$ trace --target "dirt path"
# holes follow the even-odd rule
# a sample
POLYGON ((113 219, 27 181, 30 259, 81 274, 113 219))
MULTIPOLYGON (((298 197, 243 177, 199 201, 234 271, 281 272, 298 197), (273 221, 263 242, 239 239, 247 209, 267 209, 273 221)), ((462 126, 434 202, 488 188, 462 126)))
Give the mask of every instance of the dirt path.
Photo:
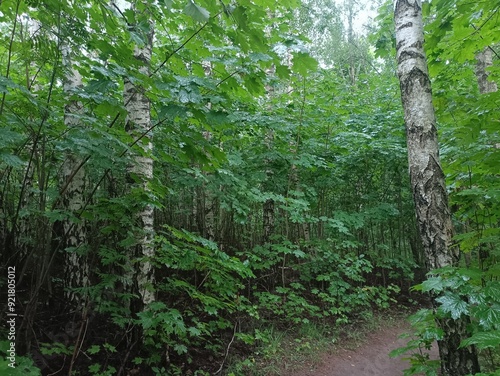
MULTIPOLYGON (((397 376, 403 376, 403 370, 409 367, 408 361, 403 360, 399 358, 391 358, 387 355, 392 350, 405 345, 406 339, 398 339, 398 336, 408 330, 408 324, 401 322, 395 322, 392 326, 383 328, 368 334, 360 347, 352 350, 344 349, 340 349, 332 354, 326 354, 322 357, 322 361, 314 367, 310 367, 294 373, 288 374, 285 376, 397 376)), ((431 359, 438 359, 437 346, 434 346, 431 352, 431 359)))

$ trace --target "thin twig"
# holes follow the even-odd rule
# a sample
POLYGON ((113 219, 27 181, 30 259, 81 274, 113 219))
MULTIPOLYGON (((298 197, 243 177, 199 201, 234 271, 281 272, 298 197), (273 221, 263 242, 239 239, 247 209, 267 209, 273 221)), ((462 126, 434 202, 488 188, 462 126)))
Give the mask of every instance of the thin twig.
POLYGON ((66 356, 64 356, 64 360, 63 364, 60 369, 52 373, 46 375, 48 376, 52 376, 56 375, 62 371, 65 366, 66 356))
MULTIPOLYGON (((19 10, 20 5, 21 1, 19 0, 18 0, 16 6, 15 16, 9 46, 7 62, 7 67, 5 77, 7 80, 9 77, 12 59, 12 53, 15 34, 18 20, 19 10)), ((3 92, 0 108, 0 116, 3 112, 3 110, 5 102, 6 95, 6 91, 3 92)))
POLYGON ((236 322, 234 326, 233 334, 232 338, 227 347, 226 350, 225 356, 222 362, 220 368, 213 374, 215 375, 219 374, 223 369, 225 363, 229 353, 230 347, 234 341, 238 324, 238 322, 236 322))
MULTIPOLYGON (((68 375, 71 375, 71 372, 74 364, 83 345, 84 339, 87 331, 88 323, 87 312, 88 314, 88 305, 85 308, 82 319, 82 321, 77 339, 75 343, 75 346, 69 368, 68 375)), ((88 304, 88 300, 87 303, 88 304)))
POLYGON ((468 35, 457 41, 451 44, 451 45, 447 47, 450 48, 454 46, 459 43, 464 41, 476 34, 492 19, 495 14, 499 11, 500 7, 497 7, 497 8, 493 10, 492 14, 487 17, 485 21, 479 26, 477 27, 473 25, 474 31, 468 35))
MULTIPOLYGON (((156 74, 170 59, 173 56, 183 48, 184 48, 187 43, 188 43, 196 36, 208 25, 210 21, 207 21, 197 30, 183 43, 177 48, 169 54, 166 57, 158 67, 149 75, 150 77, 156 74)), ((214 18, 218 17, 221 13, 220 11, 219 13, 214 16, 213 18, 214 18)))
POLYGON ((123 360, 120 368, 117 374, 117 376, 121 376, 124 370, 124 368, 126 364, 132 350, 134 348, 138 341, 137 340, 133 343, 132 343, 127 352, 123 360))

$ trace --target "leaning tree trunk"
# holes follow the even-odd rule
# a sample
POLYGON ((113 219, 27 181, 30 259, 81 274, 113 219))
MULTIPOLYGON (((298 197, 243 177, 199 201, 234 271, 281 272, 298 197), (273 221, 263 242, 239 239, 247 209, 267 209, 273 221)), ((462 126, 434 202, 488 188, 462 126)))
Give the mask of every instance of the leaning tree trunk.
MULTIPOLYGON (((133 138, 138 140, 135 147, 142 149, 135 155, 133 164, 127 169, 131 182, 129 188, 132 192, 141 192, 146 195, 150 192, 149 183, 153 179, 152 138, 149 133, 150 125, 150 101, 144 92, 144 88, 134 85, 131 80, 125 77, 124 86, 124 98, 127 114, 126 129, 133 138)), ((154 254, 153 240, 154 228, 153 206, 148 203, 141 204, 135 213, 137 226, 136 245, 131 259, 144 258, 139 262, 135 277, 142 301, 145 307, 155 300, 154 289, 154 269, 150 259, 154 254)), ((148 21, 149 29, 146 33, 139 29, 144 40, 142 45, 136 45, 134 49, 134 56, 139 62, 138 71, 143 75, 148 76, 152 52, 154 26, 149 13, 145 4, 143 13, 137 15, 137 19, 141 18, 148 21)))
MULTIPOLYGON (((431 86, 423 44, 423 26, 421 0, 395 0, 396 52, 403 108, 406 126, 408 154, 410 176, 419 230, 423 245, 427 268, 430 270, 456 264, 459 258, 459 249, 452 246, 453 229, 445 184, 445 177, 440 164, 437 137, 436 121, 432 99, 431 86)), ((438 343, 443 375, 460 376, 479 372, 479 366, 475 347, 459 348, 460 342, 467 337, 467 318, 461 318, 457 320, 445 319, 438 322, 444 332, 443 339, 438 343)))

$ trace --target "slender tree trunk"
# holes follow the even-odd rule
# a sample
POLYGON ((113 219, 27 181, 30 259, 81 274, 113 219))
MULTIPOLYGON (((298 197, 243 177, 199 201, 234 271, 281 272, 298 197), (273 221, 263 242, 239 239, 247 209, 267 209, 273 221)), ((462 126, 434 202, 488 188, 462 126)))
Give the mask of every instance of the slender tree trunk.
MULTIPOLYGON (((124 99, 128 115, 126 123, 126 130, 136 139, 140 138, 136 145, 143 150, 136 154, 134 163, 129 167, 128 172, 131 178, 130 191, 142 192, 147 195, 150 190, 148 183, 153 179, 152 138, 148 131, 150 127, 150 102, 142 87, 135 86, 129 79, 125 78, 124 85, 124 99)), ((135 213, 137 224, 139 230, 136 235, 136 243, 133 258, 143 257, 139 264, 136 276, 137 285, 142 299, 142 303, 146 306, 155 300, 154 289, 154 269, 150 259, 154 254, 153 239, 154 227, 153 205, 144 202, 135 213)), ((139 14, 136 18, 148 20, 149 30, 141 33, 144 39, 144 44, 134 48, 134 57, 138 60, 139 66, 138 70, 141 74, 148 75, 152 53, 152 47, 154 26, 150 19, 150 15, 145 4, 143 14, 139 14)))
MULTIPOLYGON (((497 83, 488 79, 489 75, 487 69, 493 65, 493 51, 488 45, 483 51, 479 52, 476 56, 476 76, 478 83, 480 94, 487 94, 497 92, 498 88, 497 83)), ((500 144, 497 143, 493 146, 497 149, 500 149, 500 144)))
POLYGON ((354 42, 353 19, 355 15, 354 7, 355 5, 352 0, 348 0, 344 3, 347 13, 347 40, 349 47, 349 72, 348 72, 351 85, 355 85, 356 83, 357 73, 356 75, 355 61, 356 59, 353 52, 355 48, 354 42))
MULTIPOLYGON (((203 237, 211 241, 215 241, 216 237, 216 216, 215 214, 217 206, 215 200, 214 195, 210 190, 210 186, 206 184, 206 179, 202 185, 203 203, 203 237)), ((206 77, 210 77, 212 74, 212 64, 208 61, 204 61, 202 64, 206 77)), ((212 133, 206 130, 202 132, 204 138, 208 145, 211 141, 212 133)), ((208 110, 212 110, 212 103, 208 102, 206 106, 208 110)), ((207 171, 202 173, 208 178, 209 174, 207 171)))
MULTIPOLYGON (((64 274, 66 291, 64 297, 80 306, 84 303, 84 297, 79 294, 75 294, 71 289, 75 288, 88 287, 90 271, 86 254, 87 236, 84 220, 77 220, 70 218, 81 210, 85 203, 84 195, 86 178, 86 173, 83 167, 79 167, 81 160, 70 151, 65 154, 60 185, 65 188, 62 199, 64 209, 69 213, 70 217, 64 220, 62 226, 64 236, 62 240, 65 247, 64 274)), ((72 58, 72 51, 68 42, 63 42, 62 47, 63 66, 66 70, 66 78, 63 86, 65 94, 69 97, 82 86, 82 77, 74 66, 72 58)), ((64 121, 68 130, 76 129, 81 126, 79 118, 84 111, 82 103, 78 101, 70 100, 65 107, 64 121)))
POLYGON ((264 244, 269 242, 270 238, 274 231, 275 225, 275 202, 271 199, 267 199, 263 205, 263 234, 262 241, 264 244))
POLYGON ((487 46, 483 51, 479 52, 476 56, 476 75, 478 83, 480 93, 485 94, 495 92, 498 90, 497 83, 488 79, 490 73, 486 70, 493 65, 493 54, 492 50, 487 46))
MULTIPOLYGON (((215 241, 216 237, 216 218, 215 214, 216 208, 216 204, 213 193, 210 190, 210 186, 204 182, 201 188, 202 199, 203 215, 203 237, 211 241, 215 241)), ((208 131, 203 131, 203 136, 209 143, 213 135, 208 131)), ((208 177, 210 173, 204 172, 202 174, 208 177)))
MULTIPOLYGON (((459 258, 459 248, 452 246, 453 229, 445 184, 445 177, 440 164, 435 115, 432 100, 431 86, 423 44, 423 30, 421 0, 395 0, 396 53, 402 100, 405 116, 410 177, 420 235, 423 244, 427 268, 430 270, 456 264, 459 258)), ((444 338, 438 342, 441 361, 441 368, 443 375, 458 376, 479 372, 479 366, 475 347, 459 348, 460 342, 468 336, 466 327, 468 320, 462 318, 457 320, 448 319, 442 320, 438 323, 444 331, 444 338)))
MULTIPOLYGON (((263 221, 263 230, 262 243, 268 243, 272 234, 274 233, 275 227, 275 201, 272 199, 267 199, 263 205, 262 211, 263 215, 262 219, 263 221)), ((266 178, 264 188, 268 191, 272 191, 272 181, 274 173, 271 166, 271 160, 267 157, 264 161, 266 178)), ((274 144, 274 129, 270 129, 265 133, 264 143, 268 152, 272 151, 274 144)), ((266 94, 269 104, 266 109, 272 114, 272 101, 275 91, 274 86, 271 84, 266 85, 266 94)), ((275 75, 275 65, 265 71, 269 79, 275 75)))
MULTIPOLYGON (((16 243, 15 248, 19 253, 18 260, 25 260, 38 241, 34 235, 36 231, 36 225, 32 216, 19 217, 19 230, 14 238, 16 243)), ((27 170, 24 175, 25 179, 23 184, 24 191, 20 198, 20 206, 21 210, 30 210, 30 206, 37 202, 33 188, 35 181, 35 163, 31 163, 27 165, 27 170)), ((36 36, 34 35, 40 27, 39 23, 26 15, 24 23, 20 23, 20 35, 22 43, 26 43, 36 36)), ((26 84, 26 90, 39 92, 41 88, 39 84, 34 84, 36 78, 30 73, 37 70, 35 61, 26 62, 25 68, 26 84)), ((26 150, 33 150, 33 157, 40 155, 35 144, 32 139, 26 146, 26 150)), ((34 115, 31 121, 36 121, 34 115)), ((43 192, 41 189, 39 192, 43 192)))

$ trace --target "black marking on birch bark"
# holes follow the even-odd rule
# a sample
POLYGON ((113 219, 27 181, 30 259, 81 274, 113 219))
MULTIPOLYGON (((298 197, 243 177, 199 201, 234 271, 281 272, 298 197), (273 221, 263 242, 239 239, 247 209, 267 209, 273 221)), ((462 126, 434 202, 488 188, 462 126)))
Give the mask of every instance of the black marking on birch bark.
MULTIPOLYGON (((444 173, 443 173, 440 165, 436 162, 435 158, 431 155, 429 155, 428 163, 424 170, 422 175, 429 175, 429 179, 425 182, 424 187, 424 192, 435 192, 435 188, 438 187, 439 189, 439 196, 434 193, 433 198, 436 202, 438 197, 443 197, 442 195, 447 193, 443 189, 441 182, 440 184, 440 179, 444 178, 444 173)), ((446 202, 446 199, 441 200, 446 202)), ((440 210, 445 208, 439 208, 440 210)))
POLYGON ((413 23, 412 22, 408 22, 404 24, 399 26, 397 29, 397 31, 399 31, 405 28, 409 28, 413 27, 413 23))
POLYGON ((422 133, 423 126, 419 123, 418 122, 416 123, 413 122, 407 126, 406 133, 407 133, 407 137, 411 139, 415 139, 413 135, 422 133))
POLYGON ((423 41, 419 40, 417 40, 417 41, 409 46, 411 48, 416 48, 418 50, 422 50, 423 48, 423 41))
POLYGON ((400 0, 396 2, 395 11, 395 15, 399 14, 399 12, 403 12, 399 9, 401 8, 414 10, 412 11, 417 12, 421 10, 421 7, 418 6, 417 1, 414 0, 411 4, 408 0, 400 0))
MULTIPOLYGON (((430 158, 428 166, 431 164, 432 161, 433 166, 429 167, 433 169, 433 171, 439 175, 439 177, 443 179, 442 181, 444 181, 445 175, 440 164, 436 159, 434 155, 431 155, 430 158)), ((433 132, 435 136, 431 136, 433 137, 437 137, 435 128, 430 132, 433 132)), ((442 187, 443 189, 445 188, 443 187, 442 187)))
POLYGON ((401 89, 403 93, 407 96, 411 96, 413 92, 416 83, 419 83, 420 87, 424 88, 426 92, 430 92, 430 81, 428 75, 419 68, 414 66, 411 70, 401 81, 401 89))
POLYGON ((147 110, 149 110, 150 104, 149 98, 147 97, 143 94, 142 93, 140 100, 139 98, 139 102, 145 105, 144 107, 147 107, 147 110))
POLYGON ((135 126, 132 121, 128 120, 127 120, 125 124, 125 128, 124 126, 126 132, 130 133, 131 131, 131 130, 135 129, 135 126))
POLYGON ((404 61, 411 59, 425 60, 425 56, 421 53, 414 51, 407 51, 407 50, 402 52, 401 53, 398 58, 398 64, 400 64, 404 61))
MULTIPOLYGON (((416 192, 414 196, 414 198, 415 202, 420 204, 421 205, 428 205, 429 203, 426 197, 420 192, 416 192)), ((417 183, 414 185, 418 185, 417 183)))
POLYGON ((149 63, 148 63, 151 54, 148 52, 146 53, 142 51, 134 57, 144 65, 141 66, 145 67, 149 67, 149 63))

